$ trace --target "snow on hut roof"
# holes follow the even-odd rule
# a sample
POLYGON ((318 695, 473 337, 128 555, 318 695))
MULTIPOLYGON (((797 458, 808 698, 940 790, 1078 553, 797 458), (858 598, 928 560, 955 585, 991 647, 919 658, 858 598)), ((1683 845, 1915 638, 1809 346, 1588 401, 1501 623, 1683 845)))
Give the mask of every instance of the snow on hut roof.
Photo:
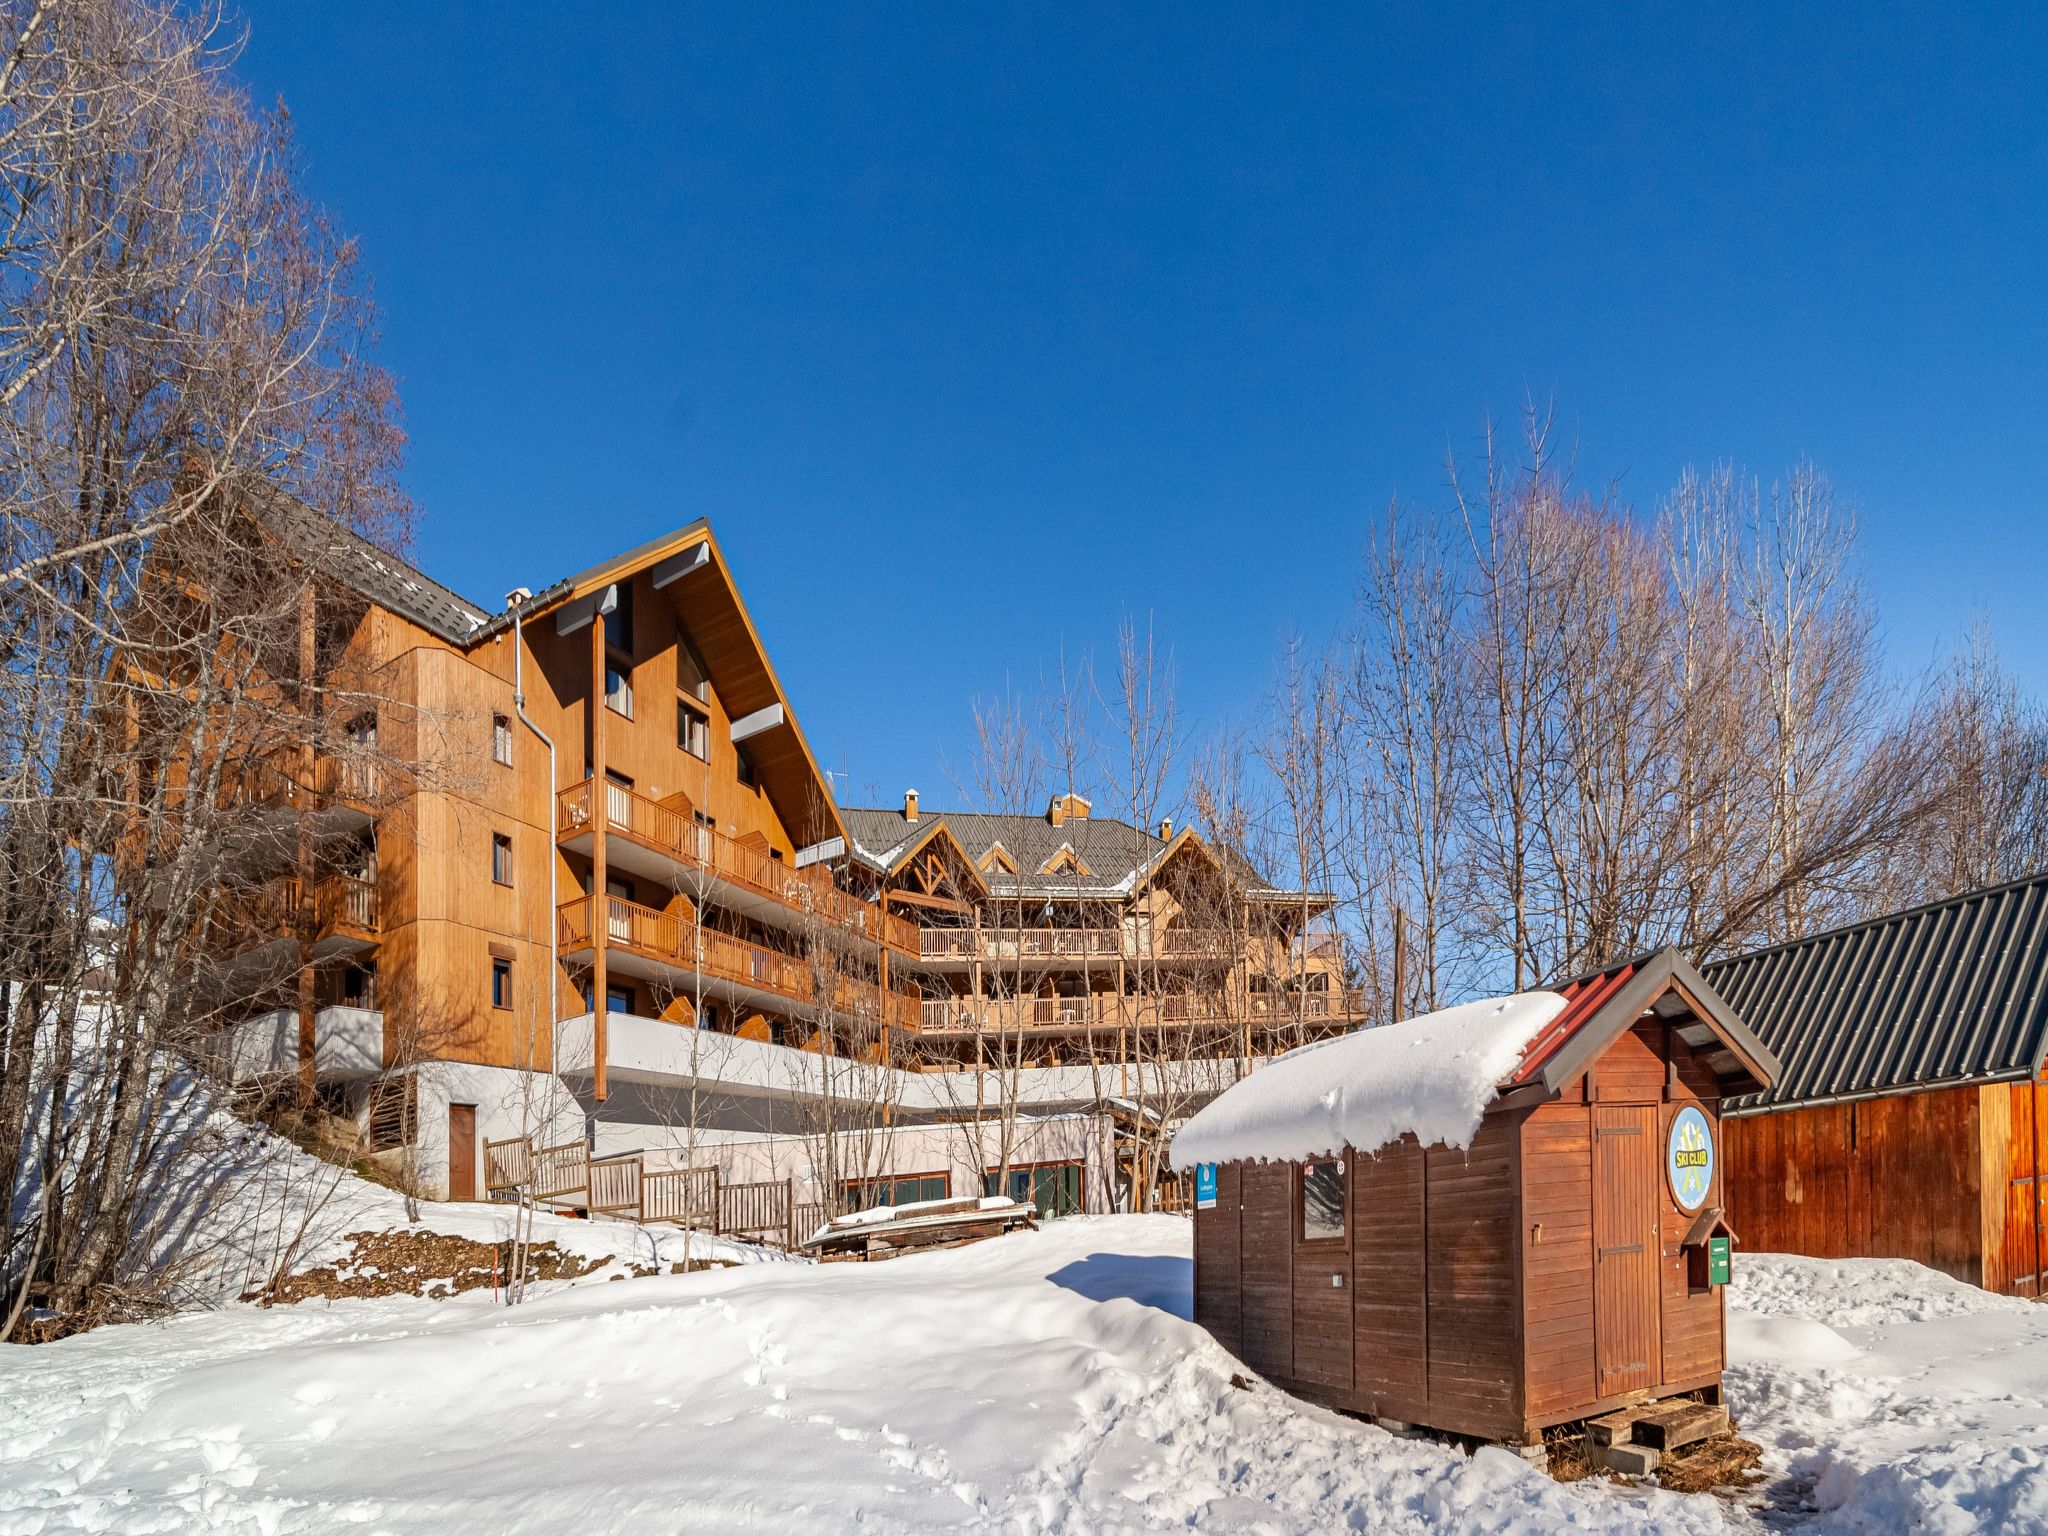
POLYGON ((1460 1005, 1379 1028, 1363 1030, 1293 1050, 1230 1088, 1190 1119, 1171 1144, 1172 1161, 1178 1167, 1243 1160, 1300 1160, 1349 1148, 1368 1153, 1411 1133, 1424 1145, 1468 1146, 1500 1085, 1515 1074, 1529 1046, 1567 1005, 1557 992, 1533 991, 1460 1005))

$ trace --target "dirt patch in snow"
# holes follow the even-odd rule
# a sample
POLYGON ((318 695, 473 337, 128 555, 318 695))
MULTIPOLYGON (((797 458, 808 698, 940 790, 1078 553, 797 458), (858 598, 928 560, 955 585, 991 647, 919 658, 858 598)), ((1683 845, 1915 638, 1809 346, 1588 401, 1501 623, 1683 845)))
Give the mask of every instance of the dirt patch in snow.
MULTIPOLYGON (((505 1282, 512 1266, 511 1245, 487 1243, 469 1238, 421 1230, 361 1231, 347 1235, 348 1253, 336 1263, 287 1276, 265 1290, 247 1293, 240 1299, 268 1305, 294 1303, 311 1299, 358 1299, 399 1295, 446 1296, 505 1282)), ((585 1276, 609 1263, 609 1259, 566 1253, 550 1240, 527 1248, 528 1281, 570 1280, 585 1276)))
POLYGON ((1655 1475, 1663 1487, 1678 1493, 1741 1492, 1760 1480, 1761 1446, 1734 1433, 1712 1438, 1661 1464, 1655 1475))

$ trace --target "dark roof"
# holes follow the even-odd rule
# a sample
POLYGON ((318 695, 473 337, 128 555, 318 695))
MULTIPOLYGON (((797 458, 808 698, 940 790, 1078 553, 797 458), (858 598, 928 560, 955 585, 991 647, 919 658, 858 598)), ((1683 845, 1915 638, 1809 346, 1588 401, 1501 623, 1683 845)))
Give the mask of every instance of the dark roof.
POLYGON ((1068 818, 1056 828, 1045 815, 924 811, 914 822, 893 808, 848 808, 841 811, 859 857, 885 873, 894 873, 918 841, 936 825, 943 825, 977 866, 995 844, 1000 842, 1018 871, 1013 881, 998 868, 984 871, 992 889, 1003 895, 1092 896, 1128 896, 1168 843, 1125 821, 1109 817, 1068 818), (1044 876, 1039 872, 1068 845, 1090 873, 1044 876))
POLYGON ((241 485, 241 498, 262 522, 311 567, 385 608, 417 624, 449 643, 465 647, 477 641, 489 620, 488 612, 389 552, 382 549, 266 481, 252 479, 241 485))
POLYGON ((2027 879, 1963 895, 1706 965, 1703 974, 1783 1063, 1782 1075, 1769 1092, 1729 1103, 1736 1112, 1978 1081, 2031 1077, 2039 1070, 2048 1040, 2048 871, 2027 879))

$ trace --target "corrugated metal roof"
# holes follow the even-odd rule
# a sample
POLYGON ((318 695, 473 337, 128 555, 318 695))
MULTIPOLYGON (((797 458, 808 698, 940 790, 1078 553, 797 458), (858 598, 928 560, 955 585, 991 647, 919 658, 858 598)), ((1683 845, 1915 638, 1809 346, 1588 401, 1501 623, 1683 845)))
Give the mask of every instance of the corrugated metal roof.
POLYGON ((1784 1070, 1771 1091, 1729 1103, 1732 1112, 1968 1082, 2030 1076, 2039 1071, 2048 1037, 2048 872, 1703 966, 1702 973, 1778 1057, 1784 1070))

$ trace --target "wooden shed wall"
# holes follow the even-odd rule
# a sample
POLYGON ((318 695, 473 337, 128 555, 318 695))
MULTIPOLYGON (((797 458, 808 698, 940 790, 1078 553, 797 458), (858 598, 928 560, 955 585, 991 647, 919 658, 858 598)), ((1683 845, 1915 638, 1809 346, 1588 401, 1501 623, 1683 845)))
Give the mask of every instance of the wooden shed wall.
MULTIPOLYGON (((1824 1258, 1891 1257, 1913 1259, 1972 1283, 2003 1289, 2013 1282, 2004 1250, 2014 1158, 2032 1163, 2032 1137, 2023 1149, 2015 1145, 2008 1085, 1979 1085, 1784 1110, 1727 1120, 1722 1137, 1731 1222, 1747 1251, 1789 1252, 1824 1258)), ((2034 1200, 2033 1169, 2028 1167, 2025 1200, 2034 1200)))

